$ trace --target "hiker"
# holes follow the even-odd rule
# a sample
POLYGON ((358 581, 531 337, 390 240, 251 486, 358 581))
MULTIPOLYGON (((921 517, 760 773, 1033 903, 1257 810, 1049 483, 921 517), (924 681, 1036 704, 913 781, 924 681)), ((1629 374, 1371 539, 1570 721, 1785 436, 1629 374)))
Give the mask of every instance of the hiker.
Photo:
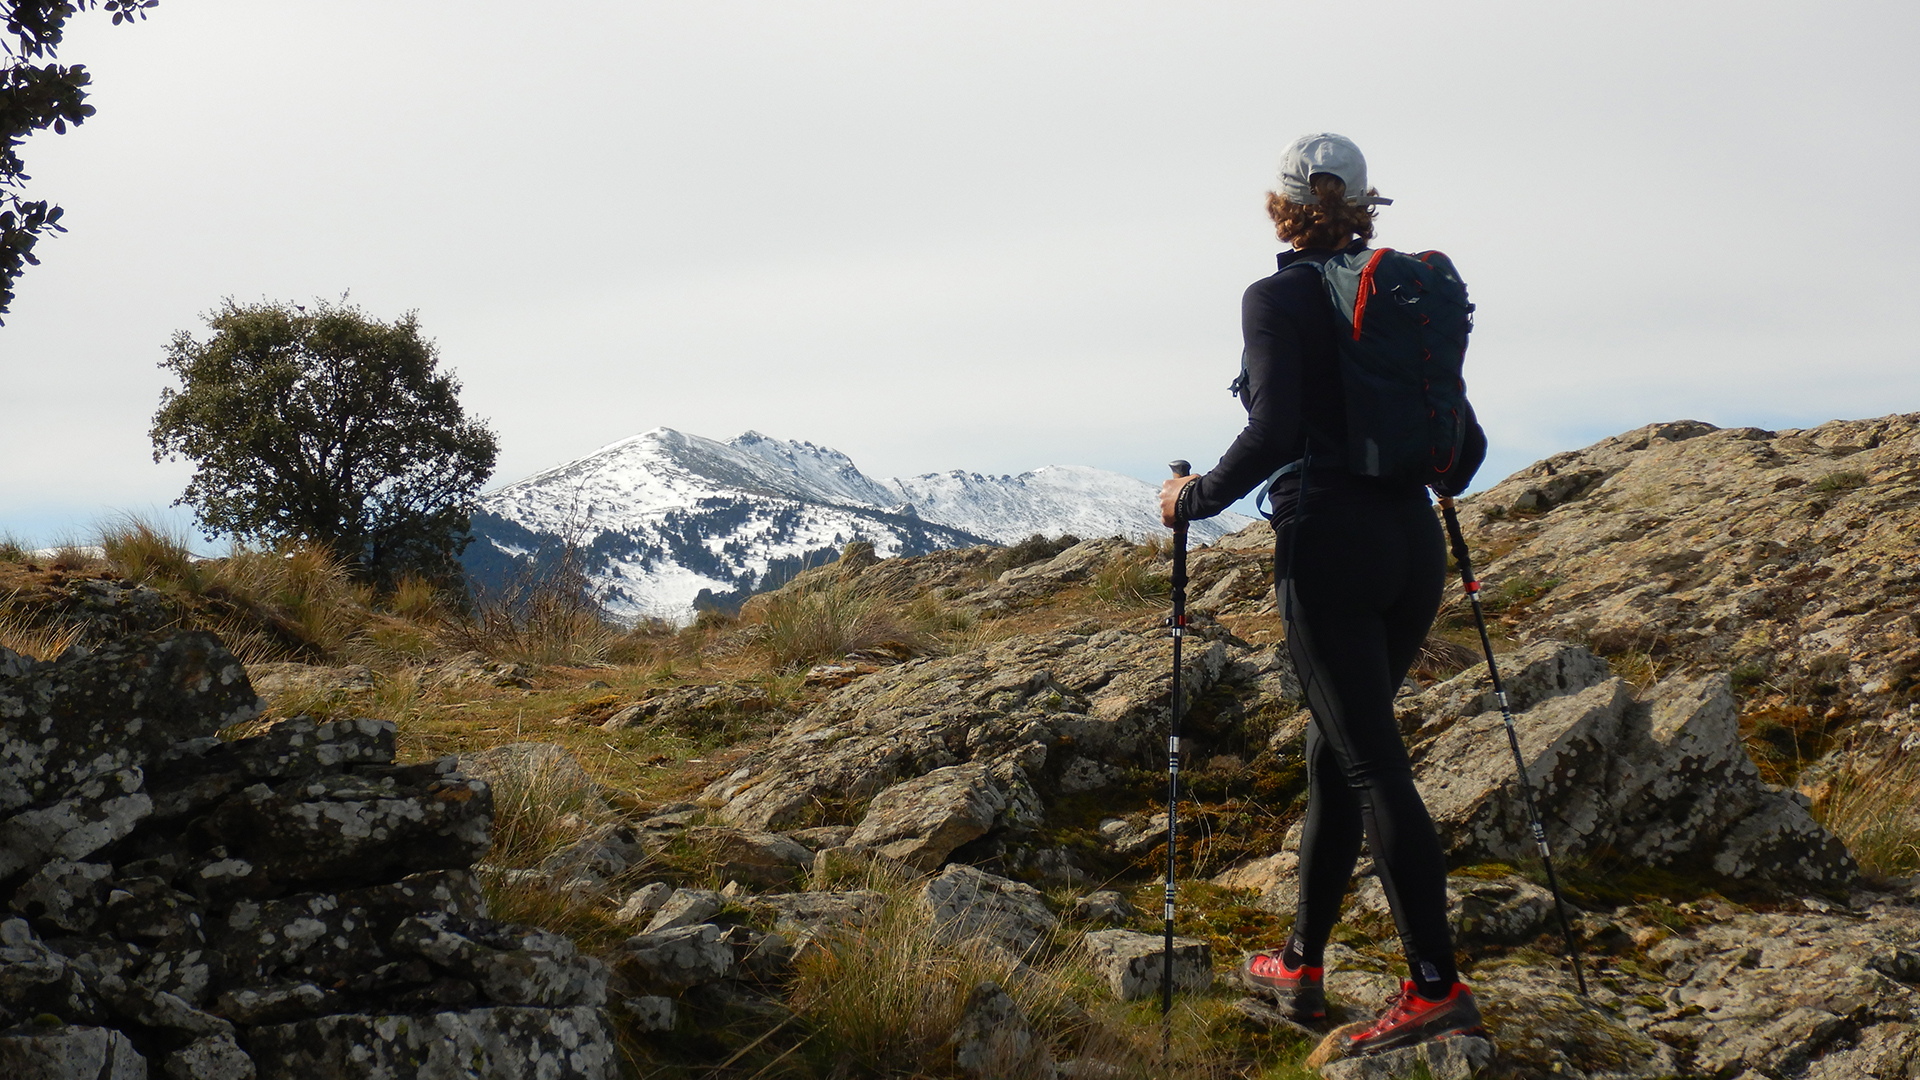
MULTIPOLYGON (((1455 1033, 1485 1033, 1472 993, 1458 976, 1446 910, 1446 861, 1434 826, 1414 781, 1392 706, 1437 613, 1447 568, 1444 542, 1425 485, 1458 495, 1484 453, 1484 438, 1468 409, 1461 422, 1469 443, 1453 471, 1423 479, 1368 475, 1351 465, 1339 336, 1359 337, 1329 295, 1327 259, 1369 250, 1379 195, 1368 186, 1364 158, 1354 142, 1336 134, 1305 135, 1288 149, 1267 206, 1279 238, 1292 246, 1278 256, 1278 272, 1253 284, 1243 296, 1243 370, 1232 388, 1248 412, 1247 424, 1216 466, 1202 476, 1168 479, 1160 494, 1163 521, 1209 518, 1267 482, 1276 537, 1275 582, 1285 615, 1286 643, 1312 713, 1306 744, 1311 789, 1300 847, 1298 916, 1284 947, 1251 955, 1241 976, 1304 1020, 1324 1020, 1323 955, 1365 838, 1392 910, 1411 973, 1397 999, 1375 1023, 1346 1042, 1350 1053, 1373 1053, 1455 1033)), ((1465 348, 1463 287, 1459 349, 1465 348)))

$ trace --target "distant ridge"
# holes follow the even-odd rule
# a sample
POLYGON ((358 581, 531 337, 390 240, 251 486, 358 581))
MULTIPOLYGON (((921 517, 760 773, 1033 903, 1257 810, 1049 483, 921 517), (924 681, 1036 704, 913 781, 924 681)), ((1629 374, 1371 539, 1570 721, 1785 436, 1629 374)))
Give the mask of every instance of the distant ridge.
MULTIPOLYGON (((853 539, 869 541, 882 559, 987 543, 1012 543, 1034 534, 1144 537, 1161 534, 1153 485, 1116 473, 1079 466, 1049 466, 1009 477, 957 471, 899 479, 868 478, 839 450, 747 432, 724 442, 657 427, 485 495, 473 520, 474 541, 463 558, 478 587, 495 587, 526 566, 531 556, 572 543, 608 611, 629 622, 648 617, 684 620, 701 607, 732 608, 751 594, 776 587, 805 567, 830 561, 853 539)), ((1225 514, 1193 525, 1194 543, 1207 543, 1250 522, 1245 516, 1225 514)))

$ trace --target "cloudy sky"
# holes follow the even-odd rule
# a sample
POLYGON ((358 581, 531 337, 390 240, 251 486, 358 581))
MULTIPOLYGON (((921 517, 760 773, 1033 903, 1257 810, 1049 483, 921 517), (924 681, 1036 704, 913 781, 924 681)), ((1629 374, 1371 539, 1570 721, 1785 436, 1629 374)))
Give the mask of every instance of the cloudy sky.
POLYGON ((1385 195, 1379 243, 1450 252, 1479 303, 1468 384, 1495 446, 1483 484, 1540 456, 1655 420, 1780 427, 1920 409, 1909 255, 1920 243, 1920 67, 1912 57, 1920 7, 1909 3, 1521 3, 745 2, 509 4, 478 0, 165 0, 143 25, 78 18, 61 57, 95 72, 97 117, 65 136, 38 135, 24 147, 36 194, 65 204, 71 233, 43 243, 0 338, 0 531, 43 542, 86 533, 103 516, 163 509, 183 487, 187 466, 149 460, 163 344, 221 301, 349 296, 382 319, 413 309, 503 443, 496 486, 657 425, 722 438, 746 429, 838 447, 873 476, 1086 463, 1157 480, 1170 456, 1214 462, 1243 421, 1225 386, 1238 365, 1238 298, 1277 250, 1262 208, 1281 148, 1299 133, 1331 129, 1358 140, 1385 195))

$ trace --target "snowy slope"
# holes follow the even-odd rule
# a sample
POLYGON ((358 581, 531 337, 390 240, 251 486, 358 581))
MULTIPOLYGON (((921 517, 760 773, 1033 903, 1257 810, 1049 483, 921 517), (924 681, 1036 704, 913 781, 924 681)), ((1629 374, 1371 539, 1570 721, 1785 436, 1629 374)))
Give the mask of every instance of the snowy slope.
MULTIPOLYGON (((464 562, 483 592, 524 571, 533 556, 571 546, 605 605, 618 617, 685 619, 699 606, 732 607, 753 593, 776 587, 801 569, 832 560, 849 540, 869 540, 882 558, 985 543, 1010 543, 1035 534, 1143 537, 1160 533, 1153 486, 1118 474, 1077 466, 1051 466, 1012 477, 953 472, 900 479, 872 479, 836 450, 747 432, 724 443, 659 427, 483 496, 464 562)), ((1248 522, 1235 514, 1193 525, 1194 542, 1205 543, 1248 522)))

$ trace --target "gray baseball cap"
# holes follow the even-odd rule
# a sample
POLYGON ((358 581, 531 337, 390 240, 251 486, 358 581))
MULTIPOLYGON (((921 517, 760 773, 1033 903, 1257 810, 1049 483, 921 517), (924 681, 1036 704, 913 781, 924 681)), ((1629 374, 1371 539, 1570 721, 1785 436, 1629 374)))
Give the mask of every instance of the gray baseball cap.
POLYGON ((1288 201, 1302 205, 1313 205, 1319 202, 1311 187, 1311 175, 1322 173, 1334 175, 1343 181, 1347 191, 1346 202, 1353 205, 1391 204, 1392 199, 1369 195, 1365 159, 1359 148, 1351 139, 1332 133, 1318 133, 1301 136, 1284 153, 1279 173, 1279 194, 1288 201))

